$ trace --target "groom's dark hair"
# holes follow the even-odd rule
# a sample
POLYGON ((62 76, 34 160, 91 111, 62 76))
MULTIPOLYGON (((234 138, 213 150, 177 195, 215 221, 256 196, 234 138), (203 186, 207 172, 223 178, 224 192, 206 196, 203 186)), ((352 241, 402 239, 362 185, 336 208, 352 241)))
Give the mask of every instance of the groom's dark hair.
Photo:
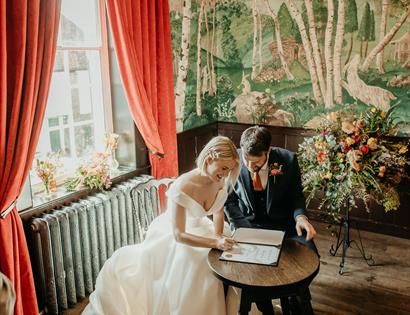
POLYGON ((254 126, 247 129, 243 132, 241 137, 240 144, 242 150, 246 155, 253 156, 261 156, 265 152, 269 150, 271 143, 271 135, 269 131, 266 127, 254 126))

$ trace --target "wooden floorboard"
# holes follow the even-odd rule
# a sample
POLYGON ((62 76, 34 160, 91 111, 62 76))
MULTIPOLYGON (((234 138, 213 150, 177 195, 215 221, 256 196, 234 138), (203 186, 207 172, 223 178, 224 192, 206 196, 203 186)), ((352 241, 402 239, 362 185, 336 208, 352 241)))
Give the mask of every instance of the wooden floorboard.
MULTIPOLYGON (((335 237, 331 233, 331 229, 327 229, 327 224, 313 222, 318 232, 315 242, 321 255, 321 264, 319 273, 310 286, 313 308, 316 315, 330 314, 337 315, 359 314, 364 315, 410 315, 410 240, 369 232, 361 232, 364 247, 367 254, 372 255, 377 264, 370 268, 362 258, 359 251, 354 246, 348 249, 345 264, 345 274, 339 275, 339 268, 341 248, 335 257, 329 254, 329 249, 332 243, 336 241, 335 237)), ((61 313, 65 315, 80 315, 88 300, 86 300, 74 308, 61 313)), ((351 239, 358 240, 357 232, 353 229, 350 234, 351 239)))
MULTIPOLYGON (((361 232, 363 244, 367 255, 372 255, 376 265, 371 267, 368 266, 356 247, 349 247, 345 264, 345 274, 339 275, 339 268, 341 248, 335 257, 329 254, 330 246, 337 240, 331 233, 331 229, 327 229, 325 223, 315 223, 318 233, 315 241, 321 256, 320 272, 311 285, 312 304, 316 314, 410 314, 410 240, 398 238, 370 232, 361 232)), ((351 229, 350 239, 358 240, 357 230, 351 229)))

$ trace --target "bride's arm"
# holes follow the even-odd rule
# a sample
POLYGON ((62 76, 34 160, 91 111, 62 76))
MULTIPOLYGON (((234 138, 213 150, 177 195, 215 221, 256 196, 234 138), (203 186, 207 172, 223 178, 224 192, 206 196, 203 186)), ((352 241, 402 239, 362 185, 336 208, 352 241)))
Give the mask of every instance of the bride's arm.
POLYGON ((224 223, 224 213, 223 209, 220 209, 220 210, 214 213, 213 215, 213 219, 215 234, 217 236, 221 236, 223 235, 224 223))
POLYGON ((224 250, 232 248, 234 241, 231 239, 220 236, 216 236, 215 238, 204 237, 196 235, 186 232, 185 228, 186 218, 186 212, 185 208, 178 204, 172 203, 171 207, 173 231, 174 236, 176 241, 192 246, 200 247, 215 248, 219 249, 224 250))

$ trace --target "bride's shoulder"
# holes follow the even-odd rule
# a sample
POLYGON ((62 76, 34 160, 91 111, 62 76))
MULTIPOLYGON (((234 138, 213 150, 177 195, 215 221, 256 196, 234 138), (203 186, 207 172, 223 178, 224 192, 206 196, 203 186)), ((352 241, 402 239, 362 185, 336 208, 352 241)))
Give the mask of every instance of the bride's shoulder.
POLYGON ((195 170, 193 170, 184 174, 183 174, 176 179, 174 183, 177 189, 188 195, 191 195, 199 189, 203 188, 203 182, 202 184, 201 178, 195 170))

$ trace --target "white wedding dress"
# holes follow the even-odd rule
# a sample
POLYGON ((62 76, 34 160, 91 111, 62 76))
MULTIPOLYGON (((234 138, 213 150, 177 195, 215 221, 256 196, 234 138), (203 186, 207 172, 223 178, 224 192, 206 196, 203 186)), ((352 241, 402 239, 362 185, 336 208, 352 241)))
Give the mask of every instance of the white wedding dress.
MULTIPOLYGON (((221 315, 227 314, 223 285, 212 273, 207 264, 208 248, 193 247, 176 242, 173 236, 170 210, 155 219, 150 226, 144 243, 124 247, 116 251, 113 255, 104 265, 97 279, 96 290, 91 294, 89 304, 84 311, 83 315, 221 315)), ((176 181, 167 191, 168 201, 173 201, 183 206, 186 210, 186 231, 195 235, 208 236, 214 235, 214 227, 212 221, 206 217, 221 210, 227 197, 227 190, 223 189, 219 191, 211 208, 207 211, 196 201, 180 190, 176 181)), ((229 293, 230 299, 237 299, 236 294, 229 293)), ((239 303, 228 303, 233 306, 239 303)), ((228 313, 237 313, 235 310, 228 313)))

